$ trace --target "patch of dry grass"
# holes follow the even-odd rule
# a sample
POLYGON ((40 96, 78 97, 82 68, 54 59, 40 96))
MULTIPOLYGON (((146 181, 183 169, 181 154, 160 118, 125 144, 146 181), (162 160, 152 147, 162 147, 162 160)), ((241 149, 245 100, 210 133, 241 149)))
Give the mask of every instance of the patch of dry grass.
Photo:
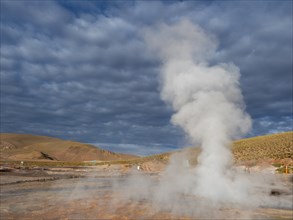
POLYGON ((257 137, 239 140, 234 142, 233 147, 233 151, 234 157, 236 161, 246 161, 251 160, 270 159, 279 160, 289 159, 293 159, 293 132, 285 132, 287 133, 282 133, 257 137))

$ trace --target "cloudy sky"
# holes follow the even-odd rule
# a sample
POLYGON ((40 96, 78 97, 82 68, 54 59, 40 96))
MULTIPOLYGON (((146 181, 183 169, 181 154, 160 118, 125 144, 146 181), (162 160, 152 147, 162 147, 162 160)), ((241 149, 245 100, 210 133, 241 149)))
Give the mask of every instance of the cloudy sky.
POLYGON ((53 136, 78 141, 98 144, 103 147, 114 151, 144 155, 172 150, 188 145, 181 130, 170 123, 172 109, 160 99, 160 84, 158 76, 161 63, 149 50, 141 34, 143 30, 161 23, 173 23, 183 18, 187 18, 218 38, 219 46, 213 62, 232 62, 241 69, 241 85, 248 112, 253 119, 253 128, 247 136, 253 136, 292 130, 292 1, 113 1, 1 1, 1 132, 26 133, 53 136))

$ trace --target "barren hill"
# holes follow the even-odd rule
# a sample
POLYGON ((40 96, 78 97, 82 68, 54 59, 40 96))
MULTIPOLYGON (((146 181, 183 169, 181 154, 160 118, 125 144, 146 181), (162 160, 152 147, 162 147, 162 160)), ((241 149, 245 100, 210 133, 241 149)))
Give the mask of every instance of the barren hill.
MULTIPOLYGON (((293 157, 293 132, 283 132, 285 133, 272 134, 268 135, 249 138, 238 140, 233 142, 232 150, 234 155, 235 162, 239 162, 255 160, 290 160, 292 163, 293 157)), ((189 159, 191 162, 196 163, 197 157, 200 152, 200 148, 196 147, 188 147, 178 151, 164 153, 150 156, 139 159, 142 160, 162 160, 167 161, 172 155, 179 154, 185 154, 185 158, 189 159)))
POLYGON ((40 160, 63 161, 92 161, 90 160, 104 161, 121 160, 137 158, 137 156, 124 154, 116 153, 98 148, 92 145, 72 141, 68 141, 50 137, 44 136, 40 136, 25 134, 20 134, 2 133, 0 136, 0 159, 11 160, 40 160))
MULTIPOLYGON (((0 159, 11 160, 29 160, 74 161, 88 161, 92 160, 103 161, 120 161, 124 163, 143 163, 147 161, 167 162, 172 154, 185 154, 187 159, 189 159, 191 163, 196 163, 198 155, 200 151, 199 148, 191 147, 177 151, 143 157, 139 157, 131 155, 116 153, 101 149, 91 145, 77 142, 63 140, 51 137, 19 134, 8 134, 4 133, 0 135, 0 159)), ((286 132, 282 133, 243 139, 234 141, 232 149, 236 163, 237 162, 269 160, 273 161, 286 160, 293 161, 293 132, 286 132)))
POLYGON ((269 135, 261 136, 239 140, 234 142, 233 147, 233 151, 235 160, 240 161, 250 160, 267 159, 293 159, 293 132, 286 132, 282 133, 274 134, 269 135))

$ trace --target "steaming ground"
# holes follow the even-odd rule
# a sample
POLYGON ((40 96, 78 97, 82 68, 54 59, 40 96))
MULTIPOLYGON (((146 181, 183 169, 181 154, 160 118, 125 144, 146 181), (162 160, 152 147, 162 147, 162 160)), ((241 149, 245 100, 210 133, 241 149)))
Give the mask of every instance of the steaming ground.
MULTIPOLYGON (((239 205, 229 202, 214 203, 208 199, 191 193, 187 191, 182 193, 184 178, 171 179, 167 176, 168 170, 164 173, 148 173, 130 168, 126 170, 121 166, 111 166, 107 168, 101 166, 88 168, 47 168, 47 170, 25 170, 18 172, 1 173, 1 186, 0 209, 1 219, 142 219, 242 219, 292 219, 292 182, 289 182, 289 175, 278 175, 264 172, 247 174, 246 178, 251 182, 261 178, 263 185, 255 186, 252 193, 257 194, 258 201, 250 200, 251 204, 247 205, 239 205), (281 195, 271 195, 272 189, 276 193, 281 195), (169 181, 174 181, 171 185, 169 181)), ((184 169, 188 172, 192 170, 184 169)))
POLYGON ((157 211, 164 211, 170 213, 175 216, 187 216, 191 218, 208 219, 255 219, 257 210, 261 208, 270 209, 276 209, 292 210, 293 206, 292 195, 293 188, 291 183, 284 181, 284 176, 272 174, 272 170, 264 170, 261 172, 247 172, 242 168, 233 166, 227 172, 228 179, 226 187, 223 191, 221 180, 207 183, 212 193, 206 192, 198 193, 197 185, 200 177, 197 173, 198 167, 190 165, 186 159, 187 155, 183 152, 172 156, 165 170, 159 174, 155 179, 145 175, 131 175, 122 184, 117 184, 115 188, 123 188, 124 197, 134 201, 149 201, 157 211), (271 195, 274 190, 283 195, 280 197, 271 195))

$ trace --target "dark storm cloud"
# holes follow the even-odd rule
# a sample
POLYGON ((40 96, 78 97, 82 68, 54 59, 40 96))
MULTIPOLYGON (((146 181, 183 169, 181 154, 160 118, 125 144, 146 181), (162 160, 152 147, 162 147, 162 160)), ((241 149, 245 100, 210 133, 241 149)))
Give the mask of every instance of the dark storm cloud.
POLYGON ((41 2, 1 1, 1 132, 12 132, 42 134, 94 143, 101 143, 104 147, 126 152, 131 149, 140 154, 160 152, 185 145, 183 133, 168 122, 173 111, 160 100, 158 74, 160 62, 150 53, 141 37, 141 29, 162 22, 173 23, 184 16, 199 24, 219 39, 219 48, 212 62, 233 62, 240 68, 242 75, 241 83, 248 110, 255 120, 254 129, 250 135, 254 135, 292 130, 292 2, 236 2, 225 1, 207 2, 192 1, 180 2, 139 1, 135 2, 69 2, 65 1, 60 3, 51 1, 41 2))

